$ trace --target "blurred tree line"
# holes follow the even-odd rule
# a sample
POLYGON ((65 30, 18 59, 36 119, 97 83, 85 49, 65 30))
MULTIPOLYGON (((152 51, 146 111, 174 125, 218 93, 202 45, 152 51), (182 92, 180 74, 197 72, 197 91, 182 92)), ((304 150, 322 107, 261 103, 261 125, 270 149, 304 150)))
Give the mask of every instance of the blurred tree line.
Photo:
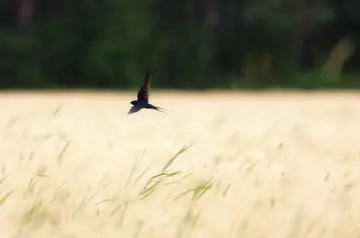
POLYGON ((179 88, 190 88, 285 87, 313 88, 322 87, 360 87, 360 52, 358 48, 360 41, 360 0, 143 0, 0 0, 0 88, 34 88, 87 87, 122 88, 138 87, 148 67, 153 71, 154 87, 179 88))

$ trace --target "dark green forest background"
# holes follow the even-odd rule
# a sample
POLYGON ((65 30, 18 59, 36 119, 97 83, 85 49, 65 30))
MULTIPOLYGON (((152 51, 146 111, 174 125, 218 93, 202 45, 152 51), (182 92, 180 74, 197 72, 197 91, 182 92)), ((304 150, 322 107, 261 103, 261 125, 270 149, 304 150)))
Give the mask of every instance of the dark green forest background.
POLYGON ((0 88, 114 88, 118 89, 137 88, 148 68, 152 71, 153 87, 160 88, 193 89, 220 88, 282 88, 286 87, 307 88, 360 88, 360 0, 51 0, 0 0, 0 88))

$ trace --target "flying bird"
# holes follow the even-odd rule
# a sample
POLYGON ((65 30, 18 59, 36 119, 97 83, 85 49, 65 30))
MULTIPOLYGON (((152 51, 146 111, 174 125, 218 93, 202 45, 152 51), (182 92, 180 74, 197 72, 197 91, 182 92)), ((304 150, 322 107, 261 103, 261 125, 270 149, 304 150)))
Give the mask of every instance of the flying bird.
POLYGON ((150 83, 150 70, 148 70, 145 76, 144 81, 138 92, 137 96, 137 100, 134 100, 130 102, 133 106, 130 109, 128 113, 129 114, 135 113, 141 110, 142 109, 152 109, 165 113, 163 108, 155 106, 149 103, 150 83))

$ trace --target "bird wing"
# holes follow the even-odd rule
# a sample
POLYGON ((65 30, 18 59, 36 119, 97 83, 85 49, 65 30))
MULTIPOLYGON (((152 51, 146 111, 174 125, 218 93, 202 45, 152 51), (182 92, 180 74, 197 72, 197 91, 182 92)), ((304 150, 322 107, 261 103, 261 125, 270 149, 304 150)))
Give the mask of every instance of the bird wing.
POLYGON ((137 112, 142 108, 137 106, 132 106, 129 111, 128 114, 131 114, 137 112))
POLYGON ((144 102, 148 103, 149 99, 150 85, 150 70, 148 70, 145 76, 143 84, 140 88, 137 95, 138 101, 144 101, 144 102))

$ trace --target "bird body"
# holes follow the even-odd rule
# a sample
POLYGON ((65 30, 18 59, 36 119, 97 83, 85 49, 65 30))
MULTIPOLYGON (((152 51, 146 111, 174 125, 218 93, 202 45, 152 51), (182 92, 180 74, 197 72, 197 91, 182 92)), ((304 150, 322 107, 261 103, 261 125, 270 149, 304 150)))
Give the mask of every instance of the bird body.
POLYGON ((142 109, 152 109, 165 113, 163 108, 158 107, 153 105, 149 103, 150 81, 150 71, 148 70, 145 76, 145 78, 143 84, 140 88, 137 95, 137 100, 133 100, 129 103, 133 105, 130 109, 128 113, 129 114, 135 113, 141 110, 142 109))

